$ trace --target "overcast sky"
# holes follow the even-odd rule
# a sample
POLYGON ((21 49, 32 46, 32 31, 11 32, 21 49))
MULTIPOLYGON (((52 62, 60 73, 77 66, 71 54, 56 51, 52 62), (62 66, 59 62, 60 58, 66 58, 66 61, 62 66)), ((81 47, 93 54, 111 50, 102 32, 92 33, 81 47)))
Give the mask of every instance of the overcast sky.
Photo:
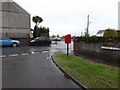
MULTIPOLYGON (((103 30, 109 28, 118 29, 118 4, 119 0, 13 0, 16 2, 21 6, 27 11, 31 14, 31 18, 37 15, 43 18, 44 21, 39 25, 43 26, 51 28, 50 29, 50 35, 55 35, 59 34, 61 36, 66 34, 70 34, 78 36, 82 35, 81 34, 81 32, 85 32, 85 28, 87 27, 87 16, 89 13, 90 17, 90 25, 89 29, 90 35, 95 35, 99 30, 103 30)), ((31 28, 33 28, 35 24, 32 21, 31 24, 31 28)))

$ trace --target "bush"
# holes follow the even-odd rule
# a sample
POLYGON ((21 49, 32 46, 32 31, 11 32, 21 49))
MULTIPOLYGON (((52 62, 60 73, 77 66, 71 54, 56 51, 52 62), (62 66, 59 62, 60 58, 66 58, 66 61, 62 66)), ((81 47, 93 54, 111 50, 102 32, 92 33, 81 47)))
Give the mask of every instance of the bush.
POLYGON ((98 38, 95 36, 91 36, 90 39, 91 39, 90 42, 94 43, 98 42, 98 38))
POLYGON ((90 36, 92 37, 86 36, 84 36, 83 39, 84 42, 89 43, 94 43, 98 42, 98 38, 95 36, 90 36))
POLYGON ((73 40, 73 41, 80 42, 82 37, 75 37, 73 40))
POLYGON ((83 39, 84 42, 89 43, 90 43, 90 37, 88 36, 84 36, 83 39))
POLYGON ((117 33, 117 37, 120 37, 120 30, 117 30, 116 33, 117 33))
POLYGON ((112 29, 106 29, 103 36, 106 37, 117 37, 117 35, 116 30, 112 29))

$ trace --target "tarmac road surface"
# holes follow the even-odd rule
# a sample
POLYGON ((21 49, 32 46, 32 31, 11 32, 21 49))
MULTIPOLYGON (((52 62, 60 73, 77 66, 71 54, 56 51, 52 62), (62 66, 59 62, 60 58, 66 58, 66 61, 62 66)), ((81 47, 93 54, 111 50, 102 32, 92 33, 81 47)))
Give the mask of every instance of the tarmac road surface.
POLYGON ((23 52, 21 53, 8 55, 4 57, 1 57, 0 58, 2 58, 2 88, 81 88, 78 86, 73 82, 69 79, 65 78, 63 73, 58 69, 52 61, 50 56, 51 56, 52 53, 54 53, 56 46, 52 47, 54 48, 45 47, 43 48, 36 47, 40 49, 39 50, 37 49, 33 51, 32 52, 32 48, 30 52, 24 53, 23 52))

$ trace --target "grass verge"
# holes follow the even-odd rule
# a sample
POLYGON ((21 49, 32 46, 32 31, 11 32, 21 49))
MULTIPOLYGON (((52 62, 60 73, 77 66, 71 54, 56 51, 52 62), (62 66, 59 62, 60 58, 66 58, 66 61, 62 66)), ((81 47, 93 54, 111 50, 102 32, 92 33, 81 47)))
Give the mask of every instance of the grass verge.
POLYGON ((120 68, 118 68, 102 64, 99 64, 91 62, 75 56, 70 55, 68 56, 65 54, 59 53, 55 53, 53 56, 56 61, 63 69, 77 80, 84 85, 89 88, 118 88, 118 72, 120 69, 120 68))

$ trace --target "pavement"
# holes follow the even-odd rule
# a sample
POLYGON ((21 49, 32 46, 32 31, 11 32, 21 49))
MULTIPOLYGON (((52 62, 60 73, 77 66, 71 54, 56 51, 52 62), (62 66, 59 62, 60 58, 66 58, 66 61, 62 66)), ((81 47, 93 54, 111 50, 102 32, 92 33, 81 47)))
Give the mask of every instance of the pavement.
MULTIPOLYGON (((0 55, 0 58, 2 58, 2 87, 5 88, 78 88, 81 90, 82 90, 81 88, 72 81, 71 80, 64 77, 64 75, 53 62, 51 58, 51 55, 56 52, 59 51, 66 52, 66 44, 65 46, 64 42, 60 42, 57 44, 53 44, 50 46, 22 46, 14 48, 12 47, 6 47, 2 48, 2 55, 0 55)), ((70 45, 70 50, 72 50, 72 45, 70 45)))

